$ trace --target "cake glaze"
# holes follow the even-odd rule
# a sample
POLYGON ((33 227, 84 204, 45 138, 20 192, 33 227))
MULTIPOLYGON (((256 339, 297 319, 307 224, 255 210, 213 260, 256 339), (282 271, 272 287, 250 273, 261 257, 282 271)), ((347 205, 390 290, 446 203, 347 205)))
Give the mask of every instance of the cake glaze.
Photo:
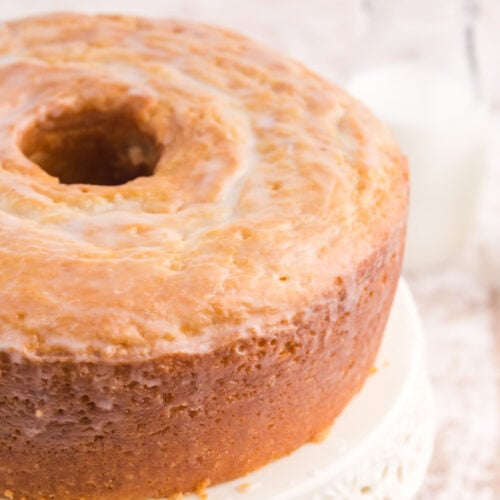
POLYGON ((60 14, 11 22, 0 26, 0 402, 0 486, 17 498, 144 498, 191 490, 206 481, 217 482, 238 476, 293 450, 326 429, 364 382, 375 356, 399 275, 406 220, 408 179, 406 163, 388 131, 362 104, 298 64, 236 34, 195 23, 125 17, 60 14))

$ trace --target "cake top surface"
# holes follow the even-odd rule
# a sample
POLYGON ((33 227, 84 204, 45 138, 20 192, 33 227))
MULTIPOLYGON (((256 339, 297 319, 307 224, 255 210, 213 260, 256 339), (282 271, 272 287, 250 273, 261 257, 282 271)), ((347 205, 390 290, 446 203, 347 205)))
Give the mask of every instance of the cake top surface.
POLYGON ((38 356, 73 354, 113 358, 125 355, 148 356, 168 352, 206 350, 237 335, 256 334, 265 326, 325 299, 339 277, 347 276, 389 237, 394 226, 404 225, 407 202, 407 166, 387 129, 361 104, 301 65, 234 33, 195 23, 125 17, 58 14, 0 24, 0 349, 38 356))

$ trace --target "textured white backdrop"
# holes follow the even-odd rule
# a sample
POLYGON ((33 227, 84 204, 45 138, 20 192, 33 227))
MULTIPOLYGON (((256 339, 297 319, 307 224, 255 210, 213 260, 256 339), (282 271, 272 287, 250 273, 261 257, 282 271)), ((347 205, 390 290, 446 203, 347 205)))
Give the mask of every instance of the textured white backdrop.
MULTIPOLYGON (((422 314, 427 335, 431 374, 435 386, 438 414, 438 432, 434 458, 419 500, 492 500, 500 498, 500 455, 499 438, 500 416, 500 280, 494 285, 492 266, 500 259, 500 108, 500 0, 477 0, 480 6, 479 37, 481 67, 493 114, 488 165, 475 230, 462 254, 445 269, 426 275, 408 277, 422 314)), ((351 68, 352 56, 360 41, 365 21, 360 7, 361 1, 345 0, 114 0, 107 1, 85 0, 0 0, 0 18, 8 18, 40 12, 78 10, 86 12, 126 12, 151 16, 172 16, 206 21, 238 30, 304 62, 310 67, 329 78, 342 83, 351 68)))

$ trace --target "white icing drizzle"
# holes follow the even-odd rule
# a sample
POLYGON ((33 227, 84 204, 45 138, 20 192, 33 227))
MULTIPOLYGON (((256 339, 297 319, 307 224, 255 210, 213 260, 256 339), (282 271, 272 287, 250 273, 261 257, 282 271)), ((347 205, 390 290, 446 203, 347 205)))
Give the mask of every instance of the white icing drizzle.
MULTIPOLYGON (((96 29, 91 33, 60 29, 65 16, 54 21, 34 19, 17 22, 8 51, 0 55, 0 287, 0 348, 36 355, 44 349, 73 353, 84 359, 92 351, 111 358, 130 351, 148 356, 170 351, 203 352, 226 340, 260 334, 266 324, 278 323, 315 304, 328 303, 335 276, 347 276, 390 233, 400 231, 406 208, 406 175, 399 153, 387 131, 361 105, 301 67, 243 39, 210 28, 186 23, 181 37, 175 30, 179 22, 149 21, 149 27, 136 30, 119 20, 85 18, 96 29), (101 112, 129 105, 144 129, 151 128, 163 149, 154 174, 117 186, 63 185, 25 157, 19 146, 29 129, 80 111, 90 104, 101 112), (32 330, 37 330, 38 344, 33 348, 32 330)), ((356 282, 343 281, 346 289, 345 309, 355 308, 359 292, 356 282)), ((143 161, 142 151, 132 148, 126 152, 134 165, 143 161)), ((329 312, 335 318, 336 303, 329 312)))

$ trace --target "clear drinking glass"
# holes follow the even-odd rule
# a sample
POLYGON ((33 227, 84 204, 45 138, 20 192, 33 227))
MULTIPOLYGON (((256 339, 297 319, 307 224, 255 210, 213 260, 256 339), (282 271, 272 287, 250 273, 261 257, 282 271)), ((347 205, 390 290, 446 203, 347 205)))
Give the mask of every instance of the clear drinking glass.
POLYGON ((390 127, 403 152, 409 157, 411 197, 406 254, 404 268, 408 271, 426 270, 446 263, 463 245, 472 223, 484 160, 487 117, 486 107, 481 91, 475 44, 473 3, 453 0, 377 0, 364 3, 368 22, 367 33, 348 84, 351 93, 360 98, 390 127))

